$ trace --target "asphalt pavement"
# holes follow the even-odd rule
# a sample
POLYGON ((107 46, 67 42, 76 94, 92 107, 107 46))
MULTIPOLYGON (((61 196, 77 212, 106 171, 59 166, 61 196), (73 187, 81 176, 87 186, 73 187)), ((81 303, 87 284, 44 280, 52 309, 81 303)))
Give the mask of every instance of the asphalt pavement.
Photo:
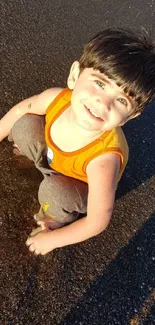
MULTIPOLYGON (((6 139, 0 145, 1 154, 0 161, 1 246, 1 259, 2 263, 1 280, 1 325, 15 325, 19 324, 30 325, 149 325, 155 324, 155 103, 151 103, 146 109, 142 116, 128 123, 124 128, 130 148, 130 159, 117 191, 114 213, 110 224, 106 231, 94 238, 82 243, 55 250, 45 256, 32 256, 24 244, 34 224, 32 217, 39 207, 37 199, 37 190, 42 177, 39 172, 24 158, 13 157, 11 145, 6 139)), ((66 86, 66 80, 71 63, 78 58, 81 52, 82 45, 87 42, 92 35, 107 27, 129 27, 135 30, 142 28, 150 31, 155 38, 155 0, 128 0, 87 0, 83 1, 67 0, 52 1, 48 0, 1 0, 1 7, 1 47, 2 69, 1 106, 0 117, 19 101, 53 86, 66 86)))

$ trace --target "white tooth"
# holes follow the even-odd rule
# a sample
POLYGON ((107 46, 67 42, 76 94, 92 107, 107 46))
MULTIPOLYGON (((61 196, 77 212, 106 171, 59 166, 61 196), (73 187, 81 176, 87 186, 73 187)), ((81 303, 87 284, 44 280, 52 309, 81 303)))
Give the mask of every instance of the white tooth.
POLYGON ((94 116, 99 118, 99 116, 93 112, 92 113, 94 116))
POLYGON ((93 115, 98 118, 101 118, 99 116, 89 109, 92 115, 93 115))

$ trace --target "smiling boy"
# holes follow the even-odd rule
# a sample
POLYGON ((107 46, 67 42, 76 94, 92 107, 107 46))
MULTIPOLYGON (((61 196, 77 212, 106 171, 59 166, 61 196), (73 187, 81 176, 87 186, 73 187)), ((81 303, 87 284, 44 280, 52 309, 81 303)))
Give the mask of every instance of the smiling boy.
POLYGON ((155 60, 154 47, 151 41, 126 30, 112 30, 108 29, 96 35, 85 47, 80 60, 73 63, 68 79, 68 88, 64 89, 57 88, 49 89, 40 94, 25 100, 13 107, 3 118, 0 122, 0 141, 9 134, 9 139, 15 143, 17 150, 35 162, 36 167, 42 172, 44 178, 39 188, 38 197, 40 204, 40 210, 35 216, 36 221, 41 227, 38 233, 32 232, 26 243, 32 253, 44 255, 56 248, 80 242, 97 235, 106 228, 112 215, 116 188, 128 161, 128 146, 121 127, 129 120, 139 115, 147 103, 152 100, 155 93, 155 60), (82 218, 78 218, 83 214, 85 214, 82 218))

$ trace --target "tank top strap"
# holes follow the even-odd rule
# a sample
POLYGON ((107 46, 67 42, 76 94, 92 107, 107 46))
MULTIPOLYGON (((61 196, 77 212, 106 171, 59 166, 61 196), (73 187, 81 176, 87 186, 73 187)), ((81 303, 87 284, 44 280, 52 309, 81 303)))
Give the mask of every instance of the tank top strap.
POLYGON ((68 88, 66 88, 62 90, 51 103, 48 107, 46 111, 46 115, 48 115, 51 111, 51 110, 56 113, 58 113, 64 106, 70 102, 72 91, 68 88))

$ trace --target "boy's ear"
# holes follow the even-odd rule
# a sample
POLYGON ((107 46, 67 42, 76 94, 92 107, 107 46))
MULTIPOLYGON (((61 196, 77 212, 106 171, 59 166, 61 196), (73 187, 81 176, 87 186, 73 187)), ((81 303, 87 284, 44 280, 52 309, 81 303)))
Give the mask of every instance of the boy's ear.
POLYGON ((140 115, 141 113, 142 112, 138 112, 136 113, 131 115, 128 119, 129 120, 133 119, 140 115))
POLYGON ((130 120, 135 118, 141 114, 142 113, 138 112, 134 114, 133 114, 126 119, 122 124, 119 125, 122 126, 128 122, 130 120))
POLYGON ((68 88, 72 90, 74 89, 76 82, 79 76, 80 71, 79 62, 77 61, 75 61, 72 65, 70 69, 70 71, 67 82, 68 88))

